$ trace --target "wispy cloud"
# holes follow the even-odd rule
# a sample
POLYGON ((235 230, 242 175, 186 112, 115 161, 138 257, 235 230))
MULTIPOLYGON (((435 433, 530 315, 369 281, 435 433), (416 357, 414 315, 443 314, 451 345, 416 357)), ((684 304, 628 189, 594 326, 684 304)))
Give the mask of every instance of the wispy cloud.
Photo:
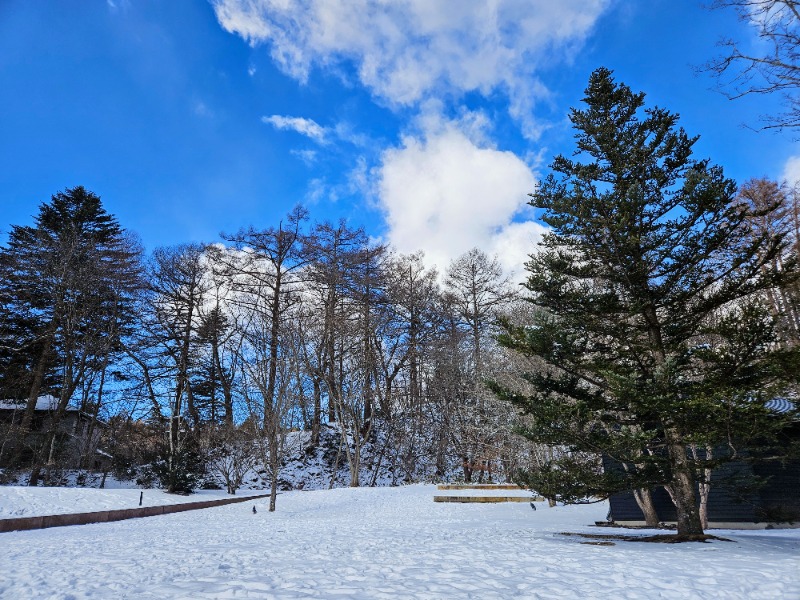
POLYGON ((800 185, 800 156, 790 156, 784 165, 784 169, 782 175, 782 179, 786 181, 788 185, 792 186, 792 187, 800 185))
POLYGON ((127 11, 130 7, 130 0, 106 0, 106 4, 111 11, 115 12, 119 10, 127 11))
POLYGON ((310 165, 316 162, 318 154, 316 150, 306 149, 302 150, 291 150, 290 153, 295 156, 301 159, 306 165, 310 165))
POLYGON ((262 116, 261 121, 274 127, 280 130, 289 130, 294 131, 311 139, 319 143, 323 144, 327 142, 327 138, 328 130, 317 123, 313 120, 308 118, 279 115, 262 116))
POLYGON ((274 61, 284 72, 304 83, 313 67, 327 68, 341 62, 354 65, 360 82, 378 98, 393 107, 414 106, 432 97, 459 96, 469 92, 478 92, 487 96, 500 89, 508 95, 508 110, 520 123, 524 133, 533 138, 539 129, 528 118, 535 101, 549 93, 535 74, 539 68, 570 59, 578 50, 612 0, 496 0, 492 2, 465 2, 461 0, 407 0, 392 2, 375 0, 212 0, 218 21, 228 31, 239 35, 253 45, 268 44, 274 61))
POLYGON ((322 145, 343 142, 358 147, 370 146, 372 142, 368 136, 355 130, 352 125, 346 122, 339 122, 330 127, 322 126, 312 119, 285 115, 262 116, 261 121, 277 129, 294 131, 322 145))
POLYGON ((214 116, 214 112, 207 104, 202 101, 196 101, 193 106, 193 111, 196 116, 204 118, 210 118, 214 116))

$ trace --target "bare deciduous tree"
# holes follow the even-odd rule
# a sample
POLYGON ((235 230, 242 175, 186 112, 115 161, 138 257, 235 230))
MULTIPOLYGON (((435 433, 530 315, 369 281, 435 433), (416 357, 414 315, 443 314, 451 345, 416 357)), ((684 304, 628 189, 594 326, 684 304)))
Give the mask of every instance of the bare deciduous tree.
MULTIPOLYGON (((734 201, 745 206, 753 216, 749 219, 750 233, 749 240, 768 239, 777 236, 784 237, 787 243, 783 252, 775 256, 767 268, 780 272, 800 259, 800 200, 797 189, 791 190, 785 185, 764 178, 749 180, 742 185, 734 201)), ((792 345, 800 344, 800 283, 793 281, 779 288, 767 289, 765 293, 773 316, 777 321, 780 328, 782 342, 792 345)))
POLYGON ((167 492, 178 491, 181 465, 179 458, 186 448, 187 437, 191 429, 201 421, 199 412, 194 400, 190 377, 194 360, 194 339, 200 320, 200 312, 208 286, 203 258, 204 247, 197 243, 167 248, 159 248, 154 251, 149 276, 149 287, 147 299, 148 313, 143 323, 144 348, 149 346, 157 351, 149 355, 156 361, 148 364, 139 357, 139 363, 152 387, 154 369, 164 388, 150 387, 155 398, 168 397, 168 421, 167 492), (184 418, 184 408, 192 421, 188 424, 184 418))
POLYGON ((712 8, 733 8, 738 13, 740 20, 752 26, 757 33, 760 44, 755 48, 764 48, 763 52, 752 51, 750 44, 730 39, 724 39, 719 42, 725 54, 707 64, 706 68, 717 76, 730 98, 738 98, 751 94, 768 94, 777 93, 782 95, 786 106, 786 113, 767 117, 766 128, 800 128, 800 24, 800 3, 795 0, 714 0, 712 8))

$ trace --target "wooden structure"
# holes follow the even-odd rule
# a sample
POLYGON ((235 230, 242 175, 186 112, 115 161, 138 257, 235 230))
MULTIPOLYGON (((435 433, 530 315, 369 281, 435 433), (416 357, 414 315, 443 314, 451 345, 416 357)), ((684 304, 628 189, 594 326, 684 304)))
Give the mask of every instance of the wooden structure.
MULTIPOLYGON (((543 500, 542 498, 536 497, 504 494, 490 495, 451 495, 434 495, 434 502, 443 503, 504 503, 509 502, 518 503, 522 502, 529 503, 543 500)), ((524 493, 525 490, 514 484, 440 484, 436 486, 438 490, 459 490, 494 491, 499 492, 516 490, 524 493)))
POLYGON ((457 503, 501 503, 512 502, 529 503, 536 500, 541 500, 538 498, 520 496, 440 496, 434 496, 434 502, 457 503))
MULTIPOLYGON (((788 460, 735 461, 723 465, 712 472, 711 485, 708 500, 708 528, 752 529, 782 527, 800 527, 800 459, 788 460), (761 481, 761 485, 751 485, 761 481)), ((623 526, 643 527, 645 523, 643 514, 631 491, 611 496, 608 521, 623 526)), ((653 490, 653 501, 661 523, 671 524, 676 521, 675 507, 665 489, 659 486, 653 490)), ((769 402, 770 407, 778 413, 794 409, 794 404, 788 400, 777 398, 769 402)), ((782 433, 788 442, 800 440, 800 422, 796 422, 782 433)), ((604 455, 603 466, 608 470, 622 468, 604 455)))

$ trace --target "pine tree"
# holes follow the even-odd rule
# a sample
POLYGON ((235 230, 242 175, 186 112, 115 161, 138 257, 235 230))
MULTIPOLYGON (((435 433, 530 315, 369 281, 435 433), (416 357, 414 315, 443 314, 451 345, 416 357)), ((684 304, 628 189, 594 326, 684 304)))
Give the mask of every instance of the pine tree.
POLYGON ((0 249, 3 317, 0 323, 0 338, 13 340, 14 346, 8 349, 9 359, 1 364, 3 387, 19 393, 24 383, 27 400, 18 433, 19 441, 25 437, 31 426, 38 396, 44 391, 52 392, 59 400, 48 431, 36 457, 31 482, 35 485, 38 473, 68 402, 89 371, 107 364, 108 355, 118 349, 118 341, 126 325, 133 321, 132 296, 139 284, 139 248, 126 235, 114 217, 105 211, 98 196, 79 186, 53 195, 50 202, 41 204, 33 226, 12 226, 7 246, 0 249))
POLYGON ((611 71, 601 68, 591 75, 582 110, 572 109, 570 117, 576 131, 577 149, 573 159, 556 156, 550 173, 532 196, 531 205, 545 210, 541 219, 552 228, 527 264, 529 299, 538 307, 536 320, 523 328, 508 324, 500 342, 532 358, 525 385, 514 391, 491 383, 493 390, 531 415, 528 438, 568 450, 523 478, 541 493, 571 501, 588 495, 606 497, 615 492, 665 485, 675 503, 679 538, 692 539, 704 534, 696 500, 696 488, 707 468, 735 458, 739 451, 772 441, 781 422, 764 405, 785 383, 787 351, 778 350, 763 292, 783 278, 796 276, 795 265, 776 273, 771 264, 785 244, 781 236, 752 235, 749 207, 733 201, 737 188, 718 166, 691 157, 696 139, 677 126, 678 116, 660 108, 645 108, 644 95, 614 81, 611 71), (596 463, 578 459, 586 452, 604 454, 627 468, 603 472, 596 463), (722 448, 707 460, 689 448, 722 448))

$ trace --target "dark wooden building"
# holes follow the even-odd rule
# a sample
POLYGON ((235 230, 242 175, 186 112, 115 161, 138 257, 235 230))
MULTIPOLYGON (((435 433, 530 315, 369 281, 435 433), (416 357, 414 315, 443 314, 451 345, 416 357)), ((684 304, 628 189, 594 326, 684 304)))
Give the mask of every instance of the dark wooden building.
MULTIPOLYGON (((800 460, 767 460, 756 462, 731 462, 713 470, 708 501, 708 516, 709 528, 753 528, 776 527, 800 527, 800 460)), ((609 520, 622 526, 645 526, 644 516, 631 492, 613 495, 610 499, 609 520)), ((653 490, 653 500, 660 522, 672 523, 676 522, 676 510, 669 496, 662 486, 653 490)), ((794 405, 789 400, 776 399, 770 402, 776 412, 793 411, 794 405)), ((800 440, 800 423, 795 423, 784 433, 791 439, 800 440)), ((602 463, 606 469, 619 468, 605 456, 602 463)))

